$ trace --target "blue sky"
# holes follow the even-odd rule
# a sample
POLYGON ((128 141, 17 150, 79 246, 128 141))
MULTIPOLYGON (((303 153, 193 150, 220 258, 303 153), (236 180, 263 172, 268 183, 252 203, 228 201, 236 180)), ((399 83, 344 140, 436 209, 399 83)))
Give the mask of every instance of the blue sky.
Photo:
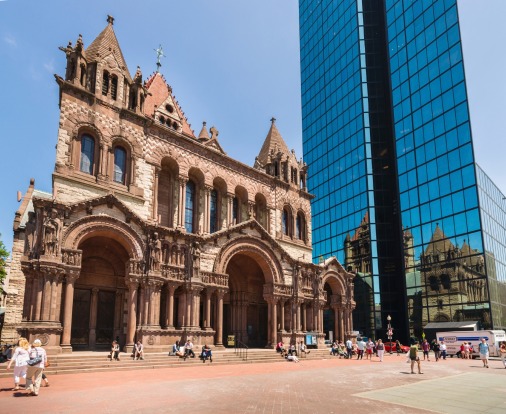
MULTIPOLYGON (((58 125, 58 90, 53 74, 63 75, 65 70, 65 55, 58 48, 76 40, 81 33, 86 48, 106 25, 106 15, 111 14, 115 19, 114 28, 131 73, 140 65, 145 78, 156 69, 155 49, 161 44, 166 55, 161 69, 197 135, 204 121, 220 130, 219 141, 227 154, 251 166, 268 131, 271 117, 277 117, 277 125, 289 148, 294 148, 298 157, 302 156, 298 23, 298 2, 294 0, 167 0, 163 1, 103 0, 8 0, 0 2, 0 74, 3 81, 0 103, 0 136, 1 144, 0 173, 3 183, 0 199, 0 235, 9 250, 12 245, 12 221, 19 204, 16 199, 17 191, 25 192, 31 177, 35 178, 37 189, 50 192, 58 125)), ((506 145, 503 122, 506 117, 506 79, 503 74, 506 63, 506 57, 502 50, 505 28, 501 18, 506 14, 506 0, 459 0, 461 24, 476 159, 504 193, 506 189, 506 175, 503 168, 506 145)))

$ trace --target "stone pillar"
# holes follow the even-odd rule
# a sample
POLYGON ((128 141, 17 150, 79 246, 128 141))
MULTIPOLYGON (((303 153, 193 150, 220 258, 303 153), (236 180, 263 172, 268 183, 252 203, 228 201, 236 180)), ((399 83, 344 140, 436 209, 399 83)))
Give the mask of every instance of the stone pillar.
POLYGON ((113 327, 114 331, 114 337, 118 336, 122 333, 121 331, 123 314, 122 310, 123 306, 123 293, 122 291, 118 289, 115 293, 115 300, 114 323, 113 327))
POLYGON ((299 332, 300 332, 301 328, 301 305, 300 301, 296 301, 296 331, 299 332))
POLYGON ((343 312, 342 309, 339 309, 338 316, 339 314, 339 331, 340 339, 343 340, 345 339, 344 324, 343 312))
POLYGON ((65 304, 63 318, 63 329, 61 346, 63 352, 71 352, 72 350, 70 341, 71 337, 72 317, 73 306, 74 292, 74 284, 79 275, 78 273, 70 273, 66 275, 65 300, 65 304))
POLYGON ((270 298, 266 299, 266 301, 268 306, 268 310, 267 314, 268 318, 267 328, 267 346, 270 346, 272 343, 272 332, 271 327, 273 322, 272 321, 272 300, 273 299, 270 298))
POLYGON ((167 288, 167 308, 166 312, 167 318, 166 325, 169 329, 174 327, 174 293, 176 289, 176 286, 172 284, 169 284, 167 288))
POLYGON ((333 307, 334 313, 334 335, 335 339, 339 339, 339 314, 338 307, 336 306, 333 307))
POLYGON ((187 179, 182 177, 179 177, 179 202, 179 210, 178 227, 182 229, 185 228, 185 215, 186 187, 187 179))
POLYGON ((32 312, 31 314, 32 305, 31 298, 32 300, 32 295, 33 279, 34 281, 33 275, 29 274, 26 275, 25 284, 25 293, 23 307, 23 311, 22 320, 24 321, 31 320, 32 312))
POLYGON ((160 328, 160 308, 161 304, 160 295, 161 287, 160 283, 156 283, 153 290, 154 290, 154 317, 152 323, 152 325, 157 326, 155 327, 160 328))
POLYGON ((229 227, 233 225, 233 202, 234 194, 227 194, 227 227, 229 227))
POLYGON ((49 319, 51 299, 51 276, 48 274, 44 275, 42 290, 41 313, 41 320, 46 321, 50 320, 49 319))
POLYGON ((41 312, 43 293, 43 276, 39 274, 36 278, 34 282, 34 288, 35 286, 34 293, 35 299, 34 304, 35 302, 34 311, 34 316, 33 320, 36 321, 40 321, 41 317, 41 312))
POLYGON ((159 180, 161 169, 160 167, 155 167, 154 175, 153 192, 153 201, 152 212, 153 218, 157 223, 159 222, 158 217, 158 196, 159 180))
POLYGON ((276 298, 272 298, 271 313, 272 311, 271 319, 271 323, 270 327, 271 333, 271 340, 270 344, 273 348, 276 346, 277 342, 277 304, 278 300, 276 298))
POLYGON ((204 327, 202 327, 206 330, 211 330, 211 299, 213 291, 211 288, 207 288, 206 291, 205 313, 204 327))
POLYGON ((96 341, 96 327, 97 321, 98 299, 98 289, 94 287, 91 291, 90 309, 89 330, 89 345, 91 349, 95 349, 96 341))
POLYGON ((302 312, 303 310, 302 317, 302 329, 305 333, 307 330, 307 305, 308 304, 304 303, 300 306, 302 306, 302 312))
POLYGON ((285 332, 285 300, 281 299, 280 300, 280 330, 281 332, 285 332))
POLYGON ((319 330, 318 318, 319 312, 318 306, 315 302, 313 305, 313 331, 318 332, 319 330))
POLYGON ((217 300, 218 304, 217 309, 218 314, 217 323, 216 339, 215 346, 219 347, 223 347, 222 336, 223 338, 223 298, 225 294, 225 290, 219 289, 217 291, 217 300))
POLYGON ((210 198, 211 192, 214 188, 206 185, 204 188, 204 215, 203 232, 207 234, 211 233, 210 232, 210 220, 211 216, 210 205, 210 198))
POLYGON ((127 325, 126 344, 127 350, 133 348, 134 344, 135 335, 136 327, 136 317, 137 313, 136 309, 137 303, 137 294, 139 283, 135 280, 130 280, 126 282, 128 289, 128 314, 127 325))

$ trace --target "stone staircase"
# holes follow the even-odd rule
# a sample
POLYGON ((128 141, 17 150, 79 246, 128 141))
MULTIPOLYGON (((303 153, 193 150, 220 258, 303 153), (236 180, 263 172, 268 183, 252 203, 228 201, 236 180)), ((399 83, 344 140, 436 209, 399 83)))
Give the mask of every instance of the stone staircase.
MULTIPOLYGON (((129 354, 121 353, 119 361, 109 361, 108 352, 95 352, 85 351, 68 354, 49 355, 50 366, 46 368, 45 373, 49 376, 70 373, 85 373, 111 371, 138 370, 165 368, 180 368, 194 366, 254 363, 268 363, 285 362, 285 359, 272 349, 247 349, 247 358, 236 355, 233 349, 213 350, 213 362, 207 361, 203 363, 198 357, 199 350, 195 350, 197 357, 184 359, 174 356, 170 356, 166 353, 147 353, 144 360, 132 360, 129 354)), ((329 355, 329 349, 312 349, 309 355, 300 357, 301 360, 336 358, 329 355)), ((0 378, 12 378, 12 367, 8 372, 5 368, 7 363, 0 363, 0 378)))

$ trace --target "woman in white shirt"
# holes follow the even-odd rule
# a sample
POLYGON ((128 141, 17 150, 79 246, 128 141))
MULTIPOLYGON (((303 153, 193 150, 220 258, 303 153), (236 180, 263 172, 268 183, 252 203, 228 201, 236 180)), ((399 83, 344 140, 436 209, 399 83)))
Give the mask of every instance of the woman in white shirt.
POLYGON ((14 370, 14 377, 15 385, 12 391, 16 391, 20 389, 19 384, 21 376, 26 380, 27 365, 27 361, 30 359, 28 350, 29 348, 29 344, 26 338, 20 338, 18 342, 18 346, 15 351, 12 357, 7 366, 7 369, 9 369, 14 360, 15 365, 14 370))

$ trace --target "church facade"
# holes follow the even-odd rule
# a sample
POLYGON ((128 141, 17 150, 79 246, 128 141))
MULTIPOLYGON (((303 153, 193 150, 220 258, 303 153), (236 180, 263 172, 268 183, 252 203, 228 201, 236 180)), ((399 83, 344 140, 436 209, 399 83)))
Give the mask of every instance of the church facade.
POLYGON ((140 339, 148 351, 167 350, 177 340, 192 339, 194 343, 226 346, 228 336, 250 347, 274 347, 278 341, 301 341, 310 333, 321 346, 327 334, 323 326, 333 329, 334 338, 345 339, 353 331, 352 312, 355 307, 353 277, 334 257, 317 265, 312 263, 310 198, 306 188, 308 169, 287 147, 276 126, 274 119, 252 168, 229 157, 219 143, 217 128, 204 125, 196 136, 165 78, 158 71, 144 80, 140 69, 131 77, 113 28, 113 18, 109 16, 107 26, 87 48, 82 38, 61 48, 67 60, 65 76, 54 75, 60 89, 60 116, 52 194, 39 191, 32 180, 15 218, 13 257, 10 272, 4 340, 14 340, 20 335, 41 339, 48 352, 70 352, 77 349, 98 349, 107 347, 116 336, 127 350, 140 339))

